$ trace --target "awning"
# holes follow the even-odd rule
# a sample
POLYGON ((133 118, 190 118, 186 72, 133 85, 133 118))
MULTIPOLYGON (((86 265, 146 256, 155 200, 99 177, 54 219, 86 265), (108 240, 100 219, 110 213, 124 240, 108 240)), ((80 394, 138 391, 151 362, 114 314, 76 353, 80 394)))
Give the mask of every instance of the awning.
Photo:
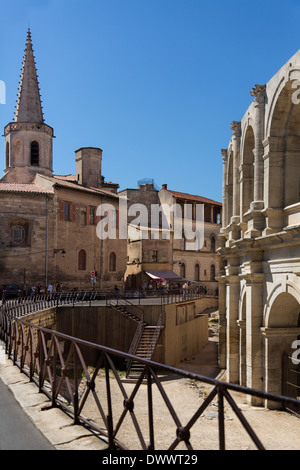
POLYGON ((157 270, 153 271, 145 271, 145 273, 153 279, 156 280, 171 280, 178 281, 182 280, 182 277, 178 275, 174 272, 170 270, 157 270))

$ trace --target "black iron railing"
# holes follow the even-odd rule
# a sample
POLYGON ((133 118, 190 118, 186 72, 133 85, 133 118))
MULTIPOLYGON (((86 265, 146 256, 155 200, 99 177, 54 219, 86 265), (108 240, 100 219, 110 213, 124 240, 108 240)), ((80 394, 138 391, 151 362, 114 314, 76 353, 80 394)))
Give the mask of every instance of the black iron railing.
MULTIPOLYGON (((164 439, 164 450, 173 450, 183 443, 187 449, 201 449, 201 442, 196 439, 192 446, 193 431, 201 416, 214 399, 217 399, 218 415, 218 448, 222 450, 226 448, 224 401, 229 404, 258 450, 264 448, 262 442, 246 419, 232 395, 237 392, 286 405, 300 405, 298 400, 283 396, 271 394, 184 371, 79 339, 28 323, 24 319, 19 319, 0 309, 0 339, 5 342, 6 352, 16 366, 38 385, 40 391, 49 396, 50 406, 58 406, 73 416, 74 423, 82 423, 100 435, 106 437, 108 449, 117 449, 152 450, 159 447, 162 435, 164 439), (196 410, 190 418, 182 418, 171 401, 164 387, 160 374, 186 378, 211 386, 211 391, 201 403, 197 403, 196 410), (138 361, 143 364, 143 370, 129 392, 125 387, 115 363, 125 359, 138 361), (166 433, 166 423, 160 421, 161 400, 168 411, 173 428, 166 433), (85 360, 87 350, 93 350, 95 360, 92 365, 85 360), (147 395, 140 406, 138 397, 142 387, 147 395), (124 426, 128 425, 128 418, 133 431, 122 433, 124 426), (141 406, 146 413, 141 423, 138 417, 141 406), (154 386, 159 393, 159 404, 154 398, 154 386), (99 373, 102 378, 101 387, 96 386, 99 373), (121 397, 116 401, 116 387, 121 397), (89 407, 92 400, 93 408, 89 407)), ((178 404, 182 404, 183 396, 178 396, 178 404)))

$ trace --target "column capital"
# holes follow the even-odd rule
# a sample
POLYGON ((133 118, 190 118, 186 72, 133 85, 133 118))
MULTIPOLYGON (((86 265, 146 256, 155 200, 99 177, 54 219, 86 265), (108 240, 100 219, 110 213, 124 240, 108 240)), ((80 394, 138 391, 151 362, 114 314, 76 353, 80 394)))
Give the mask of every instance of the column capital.
POLYGON ((265 101, 266 91, 266 85, 260 85, 256 84, 253 88, 250 93, 250 95, 254 97, 256 102, 258 103, 262 103, 265 101))
POLYGON ((241 122, 239 121, 233 121, 231 124, 230 128, 233 132, 233 136, 239 138, 241 134, 241 122))
POLYGON ((221 151, 223 163, 226 163, 227 162, 228 154, 228 150, 226 149, 221 149, 221 151))

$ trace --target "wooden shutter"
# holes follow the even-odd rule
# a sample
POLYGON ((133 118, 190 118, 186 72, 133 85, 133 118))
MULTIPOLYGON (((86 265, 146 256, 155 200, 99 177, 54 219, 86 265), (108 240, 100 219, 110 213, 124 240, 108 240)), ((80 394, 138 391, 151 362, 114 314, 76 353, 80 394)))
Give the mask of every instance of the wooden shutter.
POLYGON ((64 201, 60 201, 60 220, 64 220, 64 201))
POLYGON ((71 220, 72 222, 76 222, 76 204, 72 203, 74 204, 71 204, 71 220))

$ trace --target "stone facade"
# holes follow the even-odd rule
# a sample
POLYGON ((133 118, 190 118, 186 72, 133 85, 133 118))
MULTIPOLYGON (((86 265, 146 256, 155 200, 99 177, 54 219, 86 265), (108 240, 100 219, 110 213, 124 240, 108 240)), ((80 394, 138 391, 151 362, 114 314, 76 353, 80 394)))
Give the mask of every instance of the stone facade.
MULTIPOLYGON (((128 230, 128 250, 127 269, 124 278, 130 280, 129 285, 137 288, 143 281, 152 280, 145 273, 160 271, 165 271, 164 276, 170 275, 169 279, 174 281, 184 279, 197 282, 206 287, 208 293, 215 295, 218 289, 218 284, 216 278, 219 274, 219 256, 217 252, 221 218, 221 203, 202 197, 168 190, 165 184, 161 190, 156 190, 152 184, 144 184, 135 189, 127 189, 119 192, 120 196, 127 198, 129 210, 139 204, 146 208, 146 215, 143 219, 148 228, 140 229, 136 240, 133 228, 128 230), (191 208, 191 230, 196 231, 196 213, 195 209, 197 204, 203 206, 204 225, 204 236, 200 247, 189 247, 189 240, 184 237, 183 210, 180 215, 180 222, 181 230, 179 236, 174 235, 176 210, 172 212, 172 208, 187 205, 191 208), (158 217, 155 221, 153 206, 160 207, 162 216, 158 224, 158 217), (163 208, 170 208, 170 219, 167 220, 167 210, 163 208), (159 228, 154 235, 154 228, 159 228)), ((128 218, 129 224, 134 223, 134 216, 128 218)))
POLYGON ((58 283, 65 289, 107 288, 123 284, 123 277, 126 265, 126 239, 109 238, 101 239, 97 233, 97 225, 100 219, 97 215, 97 208, 103 204, 109 204, 113 213, 118 214, 119 200, 117 193, 118 184, 105 182, 101 172, 102 149, 89 147, 79 149, 75 151, 76 175, 53 175, 52 163, 52 151, 53 129, 44 122, 31 40, 31 35, 29 30, 27 39, 14 122, 8 124, 4 129, 5 143, 5 173, 0 182, 0 209, 2 216, 2 222, 0 228, 0 285, 14 283, 21 287, 40 284, 45 289, 50 282, 54 286, 58 283), (96 272, 95 283, 91 282, 91 272, 96 272))
MULTIPOLYGON (((292 343, 300 334, 299 321, 300 282, 299 273, 300 246, 299 242, 300 230, 300 111, 298 96, 300 73, 300 50, 264 85, 255 85, 251 92, 253 101, 240 121, 234 121, 231 126, 233 133, 228 148, 223 150, 223 207, 222 226, 220 238, 222 262, 221 275, 219 279, 220 327, 220 366, 226 368, 229 381, 274 393, 283 393, 283 357, 292 351, 292 343)), ((255 404, 262 404, 261 400, 255 400, 255 404)))

